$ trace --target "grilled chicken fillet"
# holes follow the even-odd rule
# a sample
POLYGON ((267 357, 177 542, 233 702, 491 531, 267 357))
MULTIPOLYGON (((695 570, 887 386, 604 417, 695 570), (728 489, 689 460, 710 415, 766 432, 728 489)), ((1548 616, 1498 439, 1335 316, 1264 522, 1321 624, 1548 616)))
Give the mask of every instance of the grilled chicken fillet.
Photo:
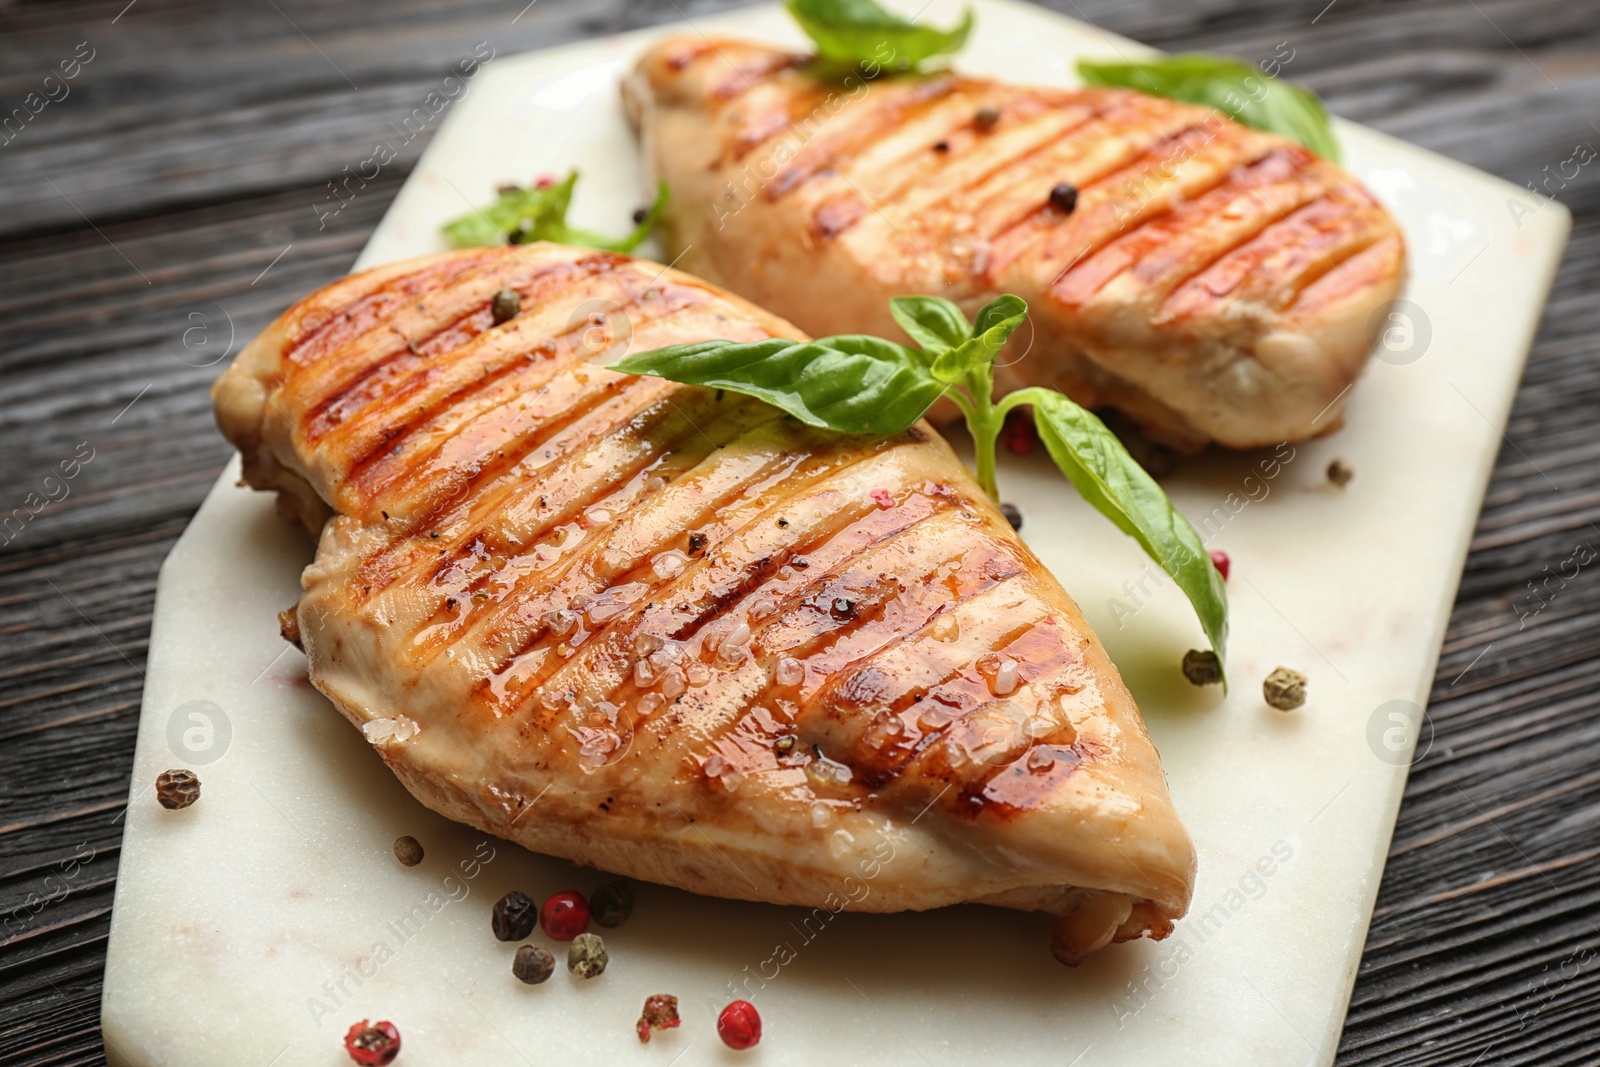
POLYGON ((1066 90, 1017 86, 947 73, 826 82, 804 69, 804 58, 747 41, 669 37, 649 48, 624 86, 624 104, 644 143, 648 163, 672 188, 666 241, 683 268, 756 301, 813 333, 899 335, 886 304, 890 296, 926 292, 951 298, 971 313, 998 293, 1013 292, 1030 302, 1033 330, 1015 336, 1001 386, 1045 385, 1090 406, 1120 408, 1156 439, 1190 451, 1212 441, 1238 449, 1306 438, 1338 428, 1346 399, 1370 352, 1369 321, 1400 290, 1405 250, 1397 224, 1351 175, 1288 139, 1244 127, 1217 111, 1120 89, 1066 90))
POLYGON ((1080 613, 925 423, 891 439, 818 432, 757 401, 603 369, 624 351, 712 338, 801 337, 791 325, 686 274, 614 255, 542 244, 437 255, 377 268, 337 282, 294 305, 247 348, 213 389, 218 419, 254 487, 278 490, 285 511, 321 537, 295 617, 314 683, 363 732, 410 791, 433 810, 541 852, 710 895, 815 907, 848 896, 854 910, 891 911, 977 901, 1058 914, 1051 945, 1064 960, 1140 934, 1164 936, 1189 903, 1195 859, 1134 702, 1080 613), (520 295, 520 314, 496 325, 490 305, 504 288, 520 295), (840 890, 850 876, 872 887, 863 897, 840 890))

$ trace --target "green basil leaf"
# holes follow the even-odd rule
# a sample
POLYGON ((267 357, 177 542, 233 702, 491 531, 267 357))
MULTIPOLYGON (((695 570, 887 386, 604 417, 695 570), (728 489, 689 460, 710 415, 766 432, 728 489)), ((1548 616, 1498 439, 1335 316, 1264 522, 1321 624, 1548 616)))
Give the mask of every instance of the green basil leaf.
POLYGON ((1055 463, 1088 502, 1141 545, 1187 595, 1219 660, 1224 660, 1229 618, 1225 585, 1195 529, 1174 507, 1164 492, 1097 417, 1059 393, 1035 387, 1024 391, 1032 404, 1038 433, 1055 463))
POLYGON ((948 31, 920 25, 881 7, 875 0, 787 0, 786 7, 805 33, 816 43, 820 57, 829 62, 872 70, 909 70, 936 56, 953 53, 964 45, 974 25, 974 12, 968 7, 960 24, 948 31))
POLYGON ((1021 298, 1008 294, 996 299, 980 310, 971 338, 952 350, 940 353, 933 362, 931 369, 934 377, 947 384, 960 383, 973 369, 990 364, 1004 346, 1010 335, 1027 317, 1027 305, 1021 298))
POLYGON ((986 334, 998 329, 1004 331, 1000 344, 1016 329, 1027 316, 1028 308, 1026 302, 1020 297, 1010 294, 1005 294, 992 301, 980 310, 973 328, 974 337, 986 334))
POLYGON ((960 345, 970 337, 971 326, 962 310, 951 301, 932 296, 918 295, 893 297, 890 302, 891 314, 904 331, 931 356, 960 345))
POLYGON ((624 373, 656 376, 687 384, 727 390, 762 399, 812 426, 849 433, 897 434, 915 423, 945 390, 927 371, 918 355, 907 347, 866 335, 844 335, 808 342, 776 339, 748 342, 717 340, 662 348, 629 355, 609 368, 624 373))
POLYGON ((667 200, 667 186, 660 182, 654 203, 644 219, 624 238, 612 238, 569 227, 566 218, 578 176, 577 171, 571 171, 563 181, 540 187, 506 189, 494 203, 467 213, 444 225, 443 233, 452 246, 458 248, 526 243, 543 240, 572 245, 580 245, 624 253, 632 251, 648 237, 659 219, 667 200))
POLYGON ((1085 84, 1129 88, 1160 96, 1217 108, 1245 125, 1290 137, 1327 159, 1337 162, 1341 156, 1327 113, 1315 94, 1246 62, 1228 57, 1195 53, 1178 55, 1139 62, 1079 61, 1078 72, 1085 84))

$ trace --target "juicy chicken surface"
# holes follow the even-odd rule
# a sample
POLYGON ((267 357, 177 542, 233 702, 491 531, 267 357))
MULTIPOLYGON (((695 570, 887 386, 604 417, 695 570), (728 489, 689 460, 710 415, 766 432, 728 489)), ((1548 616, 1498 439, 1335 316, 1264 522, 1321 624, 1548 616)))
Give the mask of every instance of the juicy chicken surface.
POLYGON ((550 855, 714 896, 881 912, 980 901, 1059 914, 1051 945, 1067 961, 1119 939, 1167 933, 1189 903, 1195 860, 1135 704, 1079 611, 925 423, 891 439, 818 432, 758 401, 603 369, 632 349, 715 338, 801 337, 792 326, 689 275, 611 254, 540 244, 442 254, 376 268, 329 285, 289 309, 244 351, 213 389, 219 425, 240 450, 249 484, 279 491, 282 510, 321 536, 295 615, 313 683, 363 732, 406 786, 433 810, 550 855), (496 324, 492 298, 506 288, 520 295, 520 314, 496 324))
POLYGON ((666 242, 682 267, 767 307, 815 335, 855 333, 900 336, 886 303, 894 295, 928 293, 953 299, 970 313, 1001 292, 1029 301, 1032 327, 1014 336, 1001 386, 1043 385, 1061 390, 1087 406, 1120 408, 1155 439, 1189 451, 1210 442, 1243 449, 1318 435, 1339 427, 1345 401, 1371 351, 1370 320, 1400 291, 1404 243, 1395 221, 1350 174, 1285 138, 1247 128, 1217 111, 1121 89, 1067 90, 1018 86, 948 73, 827 82, 804 69, 805 58, 751 42, 668 36, 647 50, 623 86, 624 104, 644 143, 647 162, 672 188, 666 242))

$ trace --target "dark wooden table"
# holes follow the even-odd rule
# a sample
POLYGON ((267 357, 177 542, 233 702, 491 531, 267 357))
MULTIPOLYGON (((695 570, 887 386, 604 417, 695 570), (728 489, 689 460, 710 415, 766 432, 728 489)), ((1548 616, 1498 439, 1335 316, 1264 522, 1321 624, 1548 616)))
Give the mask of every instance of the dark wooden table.
MULTIPOLYGON (((427 139, 422 135, 335 215, 326 215, 328 181, 371 155, 374 143, 480 40, 503 54, 722 10, 727 0, 389 1, 380 5, 280 0, 0 3, 0 118, 28 108, 0 132, 0 690, 0 1063, 100 1064, 99 996, 157 569, 229 455, 213 428, 207 391, 233 330, 241 344, 291 301, 348 269, 427 139)), ((1432 694, 1433 747, 1412 771, 1338 1057, 1341 1064, 1600 1063, 1600 637, 1600 569, 1591 564, 1535 602, 1532 589, 1582 545, 1600 546, 1600 5, 1585 0, 1057 0, 1050 6, 1164 48, 1218 51, 1261 60, 1285 42, 1296 51, 1291 70, 1342 114, 1519 182, 1542 185, 1576 212, 1576 228, 1525 377, 1477 531, 1432 694)))

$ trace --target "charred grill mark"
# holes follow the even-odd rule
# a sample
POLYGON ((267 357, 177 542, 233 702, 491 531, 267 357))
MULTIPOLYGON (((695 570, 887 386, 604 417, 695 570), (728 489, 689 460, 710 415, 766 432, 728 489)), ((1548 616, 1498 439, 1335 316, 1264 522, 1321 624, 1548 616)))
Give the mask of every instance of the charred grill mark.
POLYGON ((1398 272, 1404 254, 1402 238, 1391 233, 1338 265, 1339 269, 1325 274, 1300 290, 1289 306, 1295 316, 1311 316, 1353 294, 1369 290, 1395 277, 1398 272))
MULTIPOLYGON (((462 342, 444 350, 423 349, 435 339, 461 329, 462 322, 475 321, 485 330, 492 325, 491 290, 475 305, 422 340, 395 347, 308 409, 305 418, 308 439, 315 441, 343 427, 339 436, 348 435, 364 410, 384 406, 400 409, 445 374, 462 355, 478 354, 466 343, 482 333, 482 329, 460 334, 462 342)), ((551 303, 581 281, 612 272, 626 261, 609 254, 587 256, 574 262, 561 260, 539 264, 524 284, 517 287, 526 308, 551 303)), ((516 359, 518 354, 507 352, 499 357, 506 362, 516 359)), ((446 295, 443 291, 433 294, 435 300, 446 295)))
MULTIPOLYGON (((477 378, 418 407, 404 406, 405 417, 392 421, 387 433, 404 436, 398 445, 389 445, 390 437, 377 440, 365 453, 351 453, 347 485, 367 491, 368 506, 391 484, 439 479, 470 484, 482 473, 514 465, 549 438, 631 384, 628 379, 606 376, 600 387, 581 397, 573 407, 547 421, 507 414, 508 395, 503 403, 473 412, 423 460, 414 453, 402 459, 399 450, 462 407, 470 409, 476 398, 490 396, 503 384, 547 387, 582 362, 584 323, 543 341, 531 351, 514 354, 477 378), (469 432, 480 437, 473 459, 448 461, 442 470, 430 459, 458 453, 469 432), (527 432, 515 432, 516 424, 533 421, 527 432), (376 475, 369 480, 366 473, 376 467, 376 475)), ((635 328, 661 321, 707 301, 703 290, 685 287, 663 287, 661 299, 642 301, 636 285, 623 306, 635 328)), ((379 424, 386 412, 376 404, 370 420, 379 424)))
POLYGON ((320 361, 356 337, 385 320, 398 308, 414 300, 435 286, 447 287, 463 275, 473 271, 493 257, 489 249, 479 254, 469 254, 431 263, 417 270, 388 280, 377 289, 322 313, 321 321, 308 324, 302 318, 300 334, 285 347, 283 358, 287 366, 303 366, 320 361))
POLYGON ((1320 194, 1321 183, 1305 171, 1312 158, 1303 148, 1277 146, 1221 175, 1213 186, 1194 190, 1170 205, 1169 209, 1145 219, 1132 230, 1085 256, 1055 281, 1050 295, 1068 307, 1082 306, 1114 279, 1130 271, 1143 285, 1159 285, 1168 292, 1210 267, 1225 254, 1249 240, 1277 218, 1320 194), (1185 265, 1184 257, 1202 240, 1203 259, 1185 265), (1235 207, 1241 203, 1252 212, 1241 222, 1235 207), (1216 231, 1221 226, 1230 226, 1234 232, 1219 235, 1216 231), (1183 273, 1172 277, 1174 268, 1181 268, 1183 273))
MULTIPOLYGON (((831 168, 885 131, 896 127, 956 90, 961 83, 953 76, 937 75, 913 85, 897 95, 884 90, 874 105, 858 107, 849 112, 849 120, 832 131, 818 135, 804 145, 766 187, 766 198, 774 202, 824 171, 831 168)), ((834 117, 835 125, 841 122, 841 116, 834 117)))

